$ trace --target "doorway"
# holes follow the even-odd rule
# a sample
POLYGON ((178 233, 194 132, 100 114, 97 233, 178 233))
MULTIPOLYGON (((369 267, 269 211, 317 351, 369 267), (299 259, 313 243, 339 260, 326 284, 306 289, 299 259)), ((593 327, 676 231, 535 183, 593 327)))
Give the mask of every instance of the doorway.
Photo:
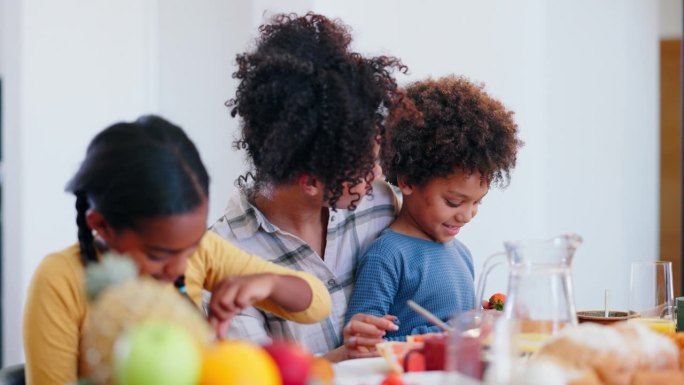
POLYGON ((681 48, 682 43, 681 39, 663 39, 660 43, 660 177, 660 260, 672 261, 675 297, 681 296, 683 292, 682 267, 682 151, 681 119, 682 115, 681 48))

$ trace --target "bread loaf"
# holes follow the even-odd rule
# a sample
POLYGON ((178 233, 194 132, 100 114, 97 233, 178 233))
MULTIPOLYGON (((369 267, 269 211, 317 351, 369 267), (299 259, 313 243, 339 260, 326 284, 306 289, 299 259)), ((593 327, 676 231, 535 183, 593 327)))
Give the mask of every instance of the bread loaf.
POLYGON ((567 383, 573 385, 588 384, 623 385, 645 385, 662 378, 671 378, 674 385, 681 375, 679 371, 679 350, 672 340, 637 323, 623 322, 611 327, 588 323, 564 330, 546 343, 531 360, 530 368, 535 361, 554 362, 569 374, 567 383))

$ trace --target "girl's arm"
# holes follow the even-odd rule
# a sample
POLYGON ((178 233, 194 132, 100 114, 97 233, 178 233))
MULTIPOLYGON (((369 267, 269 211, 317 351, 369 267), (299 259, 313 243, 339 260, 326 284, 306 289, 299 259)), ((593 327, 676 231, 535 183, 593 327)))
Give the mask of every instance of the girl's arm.
POLYGON ((300 312, 305 310, 310 306, 312 298, 312 292, 307 282, 298 277, 268 273, 226 278, 215 285, 209 307, 209 321, 214 326, 218 336, 225 336, 228 324, 232 318, 254 303, 263 300, 268 300, 278 305, 283 309, 289 312, 300 312))
POLYGON ((213 292, 210 306, 220 310, 219 315, 226 315, 240 308, 244 308, 253 304, 258 307, 289 320, 301 323, 314 323, 324 319, 330 314, 331 302, 327 289, 319 279, 307 273, 284 268, 247 253, 212 232, 208 232, 204 237, 197 252, 190 258, 186 272, 186 283, 189 296, 200 305, 202 288, 213 292))
POLYGON ((279 304, 285 309, 292 312, 298 312, 303 311, 310 306, 313 295, 312 290, 308 283, 302 279, 297 277, 284 275, 272 274, 268 274, 274 283, 274 287, 272 293, 268 298, 272 301, 279 304), (293 297, 290 293, 301 293, 293 297))
POLYGON ((25 371, 28 384, 62 385, 71 383, 76 381, 78 373, 80 327, 85 314, 84 298, 81 294, 82 281, 65 260, 66 255, 55 254, 48 257, 43 261, 34 274, 28 291, 24 314, 23 327, 24 346, 26 362, 25 371))

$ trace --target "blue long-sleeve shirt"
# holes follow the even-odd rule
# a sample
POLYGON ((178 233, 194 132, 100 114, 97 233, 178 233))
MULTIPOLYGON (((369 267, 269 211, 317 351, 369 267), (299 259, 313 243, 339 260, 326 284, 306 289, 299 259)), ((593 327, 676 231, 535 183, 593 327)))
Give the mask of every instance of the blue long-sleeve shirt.
POLYGON ((388 332, 385 338, 389 340, 402 340, 408 335, 439 331, 421 316, 408 307, 407 300, 411 299, 446 322, 455 314, 475 308, 474 289, 474 269, 471 255, 467 248, 456 239, 446 243, 439 243, 408 236, 386 229, 360 259, 357 268, 354 289, 346 316, 346 323, 355 313, 365 313, 377 316, 391 314, 399 317, 399 331, 388 332))

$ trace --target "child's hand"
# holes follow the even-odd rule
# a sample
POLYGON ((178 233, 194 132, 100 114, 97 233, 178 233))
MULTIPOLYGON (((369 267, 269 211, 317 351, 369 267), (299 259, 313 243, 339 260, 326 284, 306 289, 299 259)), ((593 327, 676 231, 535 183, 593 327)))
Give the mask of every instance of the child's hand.
POLYGON ((272 303, 289 312, 298 312, 306 310, 312 302, 313 296, 312 289, 304 279, 294 276, 266 273, 253 275, 230 277, 225 278, 214 285, 211 300, 209 304, 209 314, 208 319, 219 339, 223 338, 233 317, 255 303, 267 299, 272 303))
POLYGON ((211 299, 209 305, 209 311, 208 320, 210 324, 215 331, 218 338, 221 339, 225 335, 233 317, 254 303, 268 298, 273 292, 276 280, 276 276, 271 274, 258 274, 254 275, 230 277, 225 278, 214 285, 211 299))
POLYGON ((347 359, 360 358, 376 356, 375 345, 384 341, 383 338, 387 330, 398 331, 398 326, 393 322, 397 318, 389 314, 381 317, 360 313, 354 315, 343 329, 344 345, 347 351, 347 359))

